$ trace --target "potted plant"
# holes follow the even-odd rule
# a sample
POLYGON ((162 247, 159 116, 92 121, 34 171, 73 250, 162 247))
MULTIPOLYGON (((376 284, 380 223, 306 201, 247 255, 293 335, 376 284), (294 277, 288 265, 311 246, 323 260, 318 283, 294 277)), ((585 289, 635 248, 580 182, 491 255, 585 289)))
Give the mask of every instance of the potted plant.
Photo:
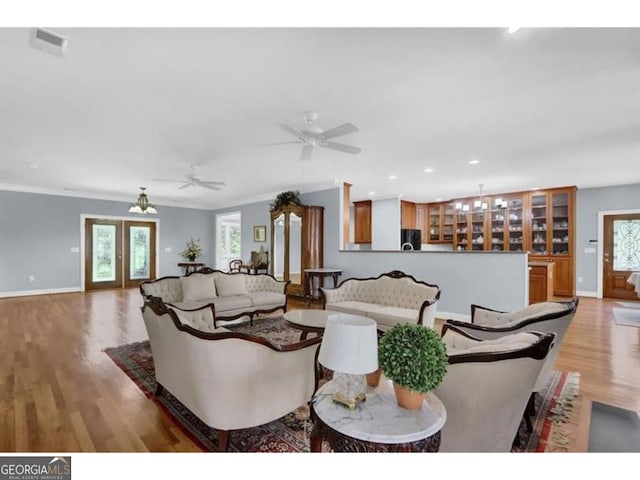
POLYGON ((285 205, 292 203, 300 205, 301 203, 299 196, 300 195, 299 191, 285 191, 277 195, 275 199, 270 206, 271 210, 275 210, 285 205))
POLYGON ((386 377, 393 381, 398 404, 402 407, 409 409, 420 409, 426 393, 436 388, 443 380, 447 370, 448 358, 445 344, 438 333, 431 329, 417 324, 397 324, 385 333, 380 341, 378 349, 379 365, 386 377))
POLYGON ((194 260, 202 255, 202 250, 199 244, 200 239, 196 240, 192 238, 186 243, 187 247, 180 254, 182 258, 186 259, 191 262, 196 261, 194 260))

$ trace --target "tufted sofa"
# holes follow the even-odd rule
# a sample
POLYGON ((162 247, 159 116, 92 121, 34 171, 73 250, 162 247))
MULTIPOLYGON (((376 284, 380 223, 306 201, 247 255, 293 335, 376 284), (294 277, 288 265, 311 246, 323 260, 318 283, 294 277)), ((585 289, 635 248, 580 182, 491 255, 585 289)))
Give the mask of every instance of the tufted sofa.
POLYGON ((232 322, 237 323, 248 316, 252 322, 254 315, 271 312, 281 309, 286 312, 287 302, 286 289, 289 282, 279 281, 267 274, 228 273, 208 268, 204 268, 184 276, 169 276, 141 283, 140 290, 143 298, 157 297, 165 304, 173 307, 178 317, 184 317, 195 328, 205 331, 212 331, 216 328, 232 322), (201 307, 211 304, 213 315, 203 314, 201 307), (183 312, 197 312, 193 315, 182 314, 183 312))
POLYGON ((379 330, 387 330, 398 323, 416 323, 432 328, 434 324, 437 303, 440 297, 440 290, 438 286, 419 281, 411 276, 399 271, 393 271, 374 278, 361 279, 357 278, 346 279, 335 289, 320 288, 323 297, 324 309, 367 316, 377 322, 379 330))
POLYGON ((176 309, 164 303, 157 297, 148 296, 142 308, 142 313, 149 338, 155 369, 157 384, 156 395, 162 395, 166 389, 209 427, 216 429, 218 447, 222 452, 228 449, 230 431, 252 427, 273 421, 307 403, 316 389, 318 380, 315 359, 322 336, 295 343, 284 345, 275 344, 266 338, 246 333, 234 332, 224 327, 217 327, 210 331, 202 331, 194 327, 204 316, 213 319, 213 305, 208 305, 192 311, 183 311, 179 317, 176 309))

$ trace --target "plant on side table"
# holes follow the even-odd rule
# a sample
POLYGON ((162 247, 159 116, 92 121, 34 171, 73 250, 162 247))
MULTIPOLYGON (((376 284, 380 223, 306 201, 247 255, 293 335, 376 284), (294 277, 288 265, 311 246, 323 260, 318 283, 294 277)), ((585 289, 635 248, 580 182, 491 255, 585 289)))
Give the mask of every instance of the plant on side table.
POLYGON ((202 249, 199 243, 200 240, 195 240, 192 238, 186 243, 187 247, 180 253, 181 257, 191 262, 193 262, 202 255, 202 249))
POLYGON ((446 346, 439 335, 432 329, 416 324, 397 324, 385 333, 380 341, 378 351, 379 365, 385 376, 393 382, 398 403, 401 407, 409 409, 420 409, 423 403, 425 394, 439 386, 446 374, 448 362, 446 346))

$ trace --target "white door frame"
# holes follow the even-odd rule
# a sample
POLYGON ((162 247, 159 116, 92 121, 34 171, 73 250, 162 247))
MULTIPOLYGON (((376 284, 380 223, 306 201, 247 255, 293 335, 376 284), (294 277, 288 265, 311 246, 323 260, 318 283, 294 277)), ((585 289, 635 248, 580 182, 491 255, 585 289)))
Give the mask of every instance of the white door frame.
POLYGON ((602 299, 603 297, 603 261, 604 253, 603 249, 604 233, 604 216, 613 215, 640 214, 640 209, 627 209, 623 210, 618 210, 598 211, 598 234, 597 257, 597 298, 602 299))
MULTIPOLYGON (((156 277, 159 273, 159 237, 160 219, 156 218, 141 218, 140 216, 132 217, 128 217, 96 214, 81 214, 80 217, 80 291, 85 292, 85 224, 87 219, 101 219, 127 221, 143 221, 156 224, 156 250, 155 265, 156 277)), ((124 264, 120 265, 124 271, 124 264)), ((124 282, 124 272, 122 277, 124 282)))

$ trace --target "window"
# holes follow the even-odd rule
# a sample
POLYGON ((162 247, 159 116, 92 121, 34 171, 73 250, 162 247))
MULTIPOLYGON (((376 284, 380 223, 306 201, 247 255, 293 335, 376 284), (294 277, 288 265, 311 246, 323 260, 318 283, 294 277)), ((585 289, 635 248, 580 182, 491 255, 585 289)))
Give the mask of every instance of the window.
POLYGON ((216 250, 216 268, 222 270, 228 270, 229 262, 234 259, 241 259, 242 254, 241 249, 241 212, 230 212, 216 215, 216 231, 217 235, 216 250))

